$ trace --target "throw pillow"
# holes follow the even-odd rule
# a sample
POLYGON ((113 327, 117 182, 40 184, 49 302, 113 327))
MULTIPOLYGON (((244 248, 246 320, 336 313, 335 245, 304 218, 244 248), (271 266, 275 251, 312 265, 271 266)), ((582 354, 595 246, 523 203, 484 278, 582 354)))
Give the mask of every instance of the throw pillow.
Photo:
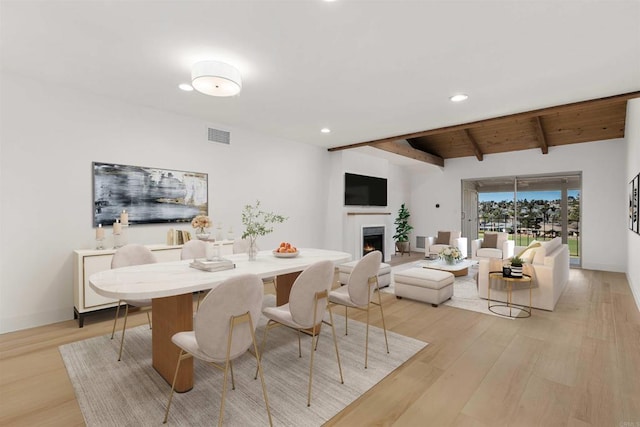
POLYGON ((486 233, 483 238, 482 244, 482 248, 497 248, 498 233, 486 233))
POLYGON ((438 233, 435 244, 445 245, 449 245, 450 243, 450 232, 438 231, 438 233))
POLYGON ((533 240, 527 247, 518 254, 519 257, 523 259, 525 263, 527 263, 531 264, 534 258, 536 251, 536 249, 540 247, 541 243, 535 240, 533 240))

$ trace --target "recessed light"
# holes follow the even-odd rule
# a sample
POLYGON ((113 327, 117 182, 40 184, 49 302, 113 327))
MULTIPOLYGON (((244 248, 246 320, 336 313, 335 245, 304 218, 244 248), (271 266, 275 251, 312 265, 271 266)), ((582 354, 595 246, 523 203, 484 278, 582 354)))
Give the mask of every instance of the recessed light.
POLYGON ((453 102, 460 102, 464 101, 468 99, 468 95, 464 94, 458 94, 451 96, 449 99, 453 102))
POLYGON ((330 133, 331 131, 330 129, 325 127, 326 128, 322 128, 320 131, 323 133, 330 133))
POLYGON ((188 84, 183 83, 178 86, 179 88, 180 89, 184 91, 192 91, 194 90, 192 86, 188 84))

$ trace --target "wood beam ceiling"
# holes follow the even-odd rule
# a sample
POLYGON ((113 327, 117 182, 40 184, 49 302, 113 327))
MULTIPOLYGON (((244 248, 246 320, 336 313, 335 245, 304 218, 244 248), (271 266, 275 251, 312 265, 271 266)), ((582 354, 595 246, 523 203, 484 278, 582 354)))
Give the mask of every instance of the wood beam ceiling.
POLYGON ((584 142, 612 139, 623 137, 626 117, 626 100, 640 97, 640 91, 607 97, 551 107, 471 122, 330 148, 330 152, 366 146, 371 146, 405 156, 441 166, 444 164, 444 159, 474 156, 481 162, 485 155, 538 148, 546 155, 551 147, 584 142), (406 140, 411 147, 407 147, 401 140, 406 140))

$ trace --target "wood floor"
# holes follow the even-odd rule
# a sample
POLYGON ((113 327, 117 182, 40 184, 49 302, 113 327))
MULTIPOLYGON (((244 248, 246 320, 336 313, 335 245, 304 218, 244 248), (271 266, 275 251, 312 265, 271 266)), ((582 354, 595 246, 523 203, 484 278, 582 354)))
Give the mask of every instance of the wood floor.
MULTIPOLYGON (((387 326, 390 330, 429 342, 428 346, 326 424, 333 426, 389 425, 398 426, 526 426, 531 425, 640 427, 640 316, 624 274, 572 269, 569 283, 554 312, 535 310, 531 318, 510 320, 444 306, 435 307, 405 299, 397 300, 390 294, 382 293, 387 326)), ((86 317, 84 328, 78 329, 76 320, 0 335, 0 426, 25 425, 84 426, 82 416, 58 349, 61 344, 110 333, 113 311, 86 317)), ((139 312, 130 317, 130 326, 146 323, 146 314, 139 312)), ((362 314, 352 313, 355 319, 364 320, 362 314)), ((380 325, 379 316, 373 316, 374 323, 380 325)), ((160 420, 162 414, 150 414, 160 420)), ((384 351, 373 347, 370 351, 384 351)))

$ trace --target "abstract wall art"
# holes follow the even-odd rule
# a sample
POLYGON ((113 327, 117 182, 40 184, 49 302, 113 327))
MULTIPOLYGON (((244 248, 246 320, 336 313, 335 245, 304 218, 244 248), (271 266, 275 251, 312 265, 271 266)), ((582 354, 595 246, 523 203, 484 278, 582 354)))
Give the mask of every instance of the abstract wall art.
POLYGON ((113 224, 123 210, 127 210, 130 224, 187 222, 199 214, 208 215, 208 174, 203 173, 106 163, 93 162, 93 226, 113 224))

